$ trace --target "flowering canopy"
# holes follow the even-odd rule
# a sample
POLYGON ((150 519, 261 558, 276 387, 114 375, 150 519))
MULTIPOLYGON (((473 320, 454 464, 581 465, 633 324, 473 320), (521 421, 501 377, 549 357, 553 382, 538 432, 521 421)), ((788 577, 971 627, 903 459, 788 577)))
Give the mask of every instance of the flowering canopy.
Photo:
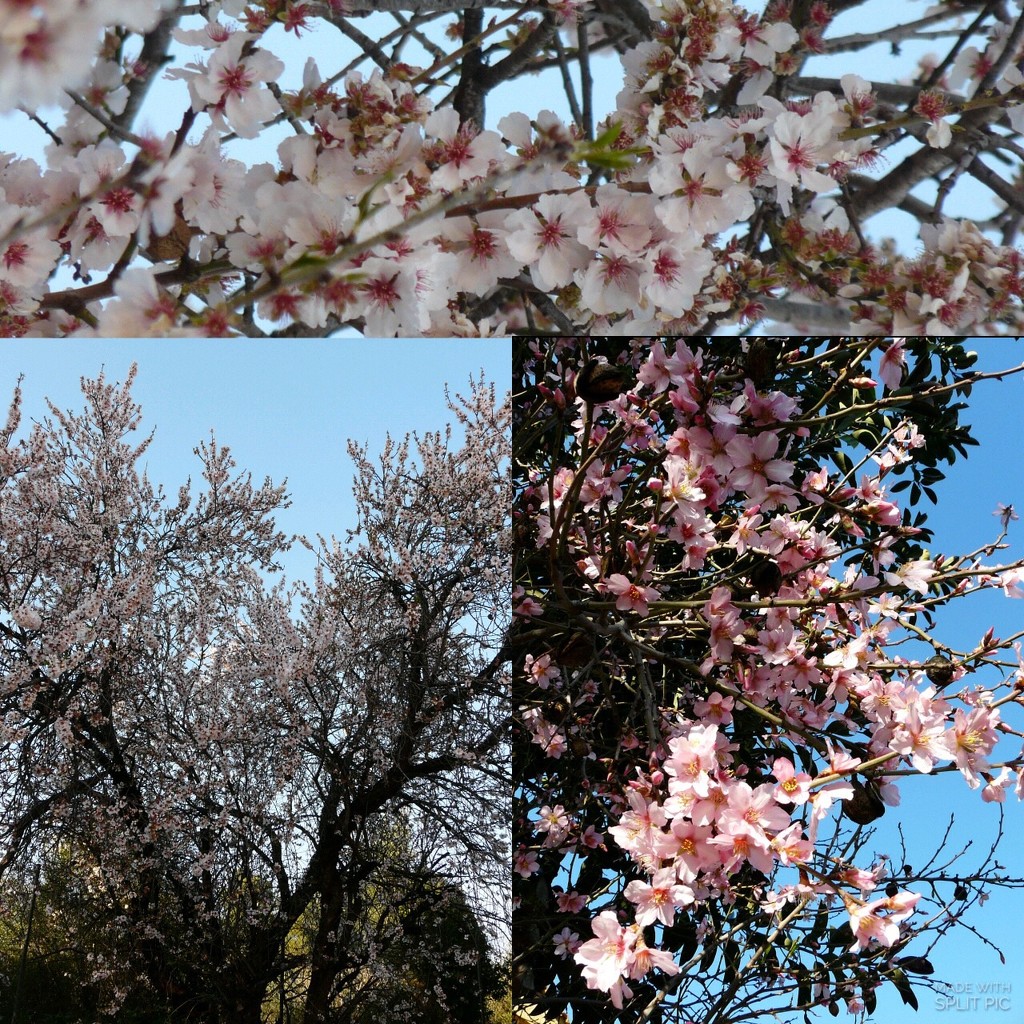
POLYGON ((199 5, 133 0, 44 0, 6 4, 0 36, 0 113, 10 113, 9 147, 39 131, 38 145, 0 154, 0 335, 327 334, 345 327, 376 334, 465 335, 544 327, 561 333, 697 335, 767 319, 812 334, 816 325, 857 334, 1010 334, 1023 322, 1017 139, 1024 128, 1024 16, 1011 5, 939 4, 908 17, 916 2, 889 6, 875 32, 851 31, 842 15, 867 0, 771 0, 759 14, 728 0, 499 0, 491 4, 396 0, 364 6, 344 0, 217 0, 199 5), (487 99, 544 70, 560 70, 568 115, 519 108, 490 123, 487 99), (931 51, 901 71, 901 84, 855 75, 849 55, 873 44, 911 49, 926 38, 931 51), (897 208, 921 223, 915 251, 900 251, 874 216, 897 208), (301 67, 289 65, 289 35, 319 43, 301 67), (614 102, 594 90, 596 79, 621 79, 614 102))
POLYGON ((413 921, 435 915, 422 935, 440 934, 442 893, 456 894, 499 929, 505 907, 508 805, 508 678, 501 647, 507 623, 508 408, 482 380, 450 407, 464 428, 465 444, 454 446, 451 429, 384 445, 379 460, 353 445, 358 526, 346 543, 321 538, 316 578, 290 588, 265 582, 286 544, 272 516, 287 501, 284 488, 237 474, 227 449, 212 442, 198 447, 204 483, 165 494, 137 466, 152 438, 137 435, 141 414, 129 391, 102 379, 82 382, 89 407, 78 416, 58 410, 17 439, 21 397, 15 394, 0 445, 0 885, 37 864, 71 891, 55 908, 61 957, 74 950, 82 976, 75 1012, 127 1017, 138 999, 164 1020, 259 1024, 268 987, 280 986, 280 1011, 316 1020, 356 1021, 383 1004, 400 1016, 411 1010, 412 992, 389 1002, 398 965, 417 963, 429 977, 434 954, 464 970, 481 958, 477 944, 414 942, 413 921))
POLYGON ((931 971, 914 938, 933 928, 945 933, 986 886, 986 872, 934 868, 920 892, 912 868, 866 857, 864 827, 899 803, 901 777, 959 772, 968 798, 1000 803, 1009 787, 1024 795, 1024 762, 1012 713, 1024 699, 1024 664, 1012 638, 981 636, 973 650, 953 650, 933 632, 933 611, 978 589, 1016 589, 1022 564, 997 562, 1004 535, 971 554, 931 553, 924 513, 910 511, 943 475, 936 465, 972 443, 959 400, 981 378, 962 342, 845 339, 825 340, 523 340, 514 349, 516 506, 513 607, 516 660, 514 925, 519 1004, 552 1019, 568 1008, 574 1021, 738 1020, 783 1010, 872 1010, 879 985, 894 984, 906 1002, 916 1002, 906 971, 931 971))

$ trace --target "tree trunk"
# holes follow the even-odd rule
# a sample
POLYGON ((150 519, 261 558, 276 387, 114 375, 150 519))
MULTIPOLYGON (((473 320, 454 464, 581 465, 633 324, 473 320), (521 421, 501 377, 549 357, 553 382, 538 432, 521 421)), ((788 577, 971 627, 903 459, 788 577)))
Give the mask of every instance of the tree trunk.
POLYGON ((307 992, 303 1024, 319 1024, 326 1019, 330 1008, 330 999, 337 973, 337 957, 334 949, 344 901, 341 878, 336 866, 332 866, 325 871, 321 894, 320 912, 317 931, 312 951, 310 980, 307 992))

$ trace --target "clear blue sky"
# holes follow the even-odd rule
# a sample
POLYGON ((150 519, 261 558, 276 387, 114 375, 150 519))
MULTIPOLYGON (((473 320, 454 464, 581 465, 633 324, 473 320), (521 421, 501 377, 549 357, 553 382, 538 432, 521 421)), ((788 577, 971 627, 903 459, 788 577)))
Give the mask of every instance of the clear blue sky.
MULTIPOLYGON (((1003 967, 995 953, 963 928, 946 936, 931 956, 937 977, 955 985, 957 1002, 950 1006, 925 989, 919 992, 920 1011, 905 1007, 891 984, 880 990, 877 1013, 870 1019, 881 1024, 1018 1024, 1024 1023, 1024 949, 1020 927, 1024 917, 1024 890, 994 892, 984 907, 975 907, 966 920, 1002 950, 1008 962, 1003 967)), ((935 536, 931 553, 962 553, 976 548, 998 535, 998 520, 991 514, 998 503, 1014 504, 1024 512, 1024 374, 976 385, 963 419, 972 425, 981 446, 969 449, 968 460, 959 459, 937 487, 938 506, 924 505, 935 536)), ((868 850, 898 854, 896 823, 902 824, 910 865, 920 868, 933 851, 951 814, 956 818, 949 851, 973 844, 961 865, 975 867, 997 833, 997 806, 983 803, 978 792, 969 790, 959 772, 905 781, 901 784, 902 806, 880 818, 881 829, 868 850)), ((934 635, 958 649, 973 647, 990 624, 1001 637, 1024 628, 1024 601, 1006 599, 1001 593, 975 595, 956 602, 939 617, 934 635)), ((1011 793, 1005 804, 1004 840, 997 858, 1009 876, 1024 877, 1024 807, 1011 793)), ((977 369, 992 370, 1024 362, 1024 345, 1014 340, 973 339, 968 345, 981 353, 977 369)), ((1005 562, 1024 556, 1024 514, 1020 522, 1010 523, 1009 549, 998 556, 1005 562)), ((1004 709, 1004 717, 1020 729, 1023 719, 1019 708, 1004 709)), ((1020 740, 1010 740, 1001 749, 1008 758, 1019 753, 1020 740)), ((924 952, 911 946, 907 952, 924 952)))
MULTIPOLYGON (((201 483, 199 462, 192 449, 214 430, 219 443, 230 447, 240 469, 250 470, 257 484, 269 475, 276 483, 287 477, 292 506, 278 517, 284 532, 343 536, 355 523, 351 464, 346 448, 349 437, 379 452, 387 432, 399 439, 407 433, 441 429, 453 418, 445 406, 445 382, 452 394, 468 394, 468 379, 483 373, 503 397, 510 379, 510 342, 502 339, 436 340, 429 343, 414 340, 220 341, 128 339, 113 341, 5 341, 0 346, 0 416, 4 417, 15 382, 23 372, 24 421, 46 414, 45 397, 63 408, 83 408, 79 379, 106 369, 108 380, 123 380, 132 361, 140 366, 133 394, 143 409, 143 428, 156 427, 155 441, 145 457, 151 478, 173 493, 189 475, 201 483)), ((313 555, 297 546, 284 565, 289 576, 311 578, 313 555)))

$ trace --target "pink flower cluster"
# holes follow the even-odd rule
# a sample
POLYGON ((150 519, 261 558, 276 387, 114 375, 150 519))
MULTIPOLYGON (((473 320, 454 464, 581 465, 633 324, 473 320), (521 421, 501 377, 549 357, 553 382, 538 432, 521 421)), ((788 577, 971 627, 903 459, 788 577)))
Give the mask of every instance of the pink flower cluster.
MULTIPOLYGON (((607 831, 641 874, 625 883, 621 896, 635 908, 628 926, 606 909, 595 919, 594 936, 573 952, 589 987, 607 991, 618 1007, 645 964, 673 973, 679 965, 640 944, 645 927, 667 925, 707 900, 728 897, 734 876, 748 866, 767 875, 794 868, 795 879, 765 899, 765 908, 787 899, 843 900, 858 949, 897 943, 920 897, 905 891, 868 903, 863 898, 883 874, 832 861, 817 851, 819 831, 838 801, 854 801, 856 776, 865 775, 886 805, 899 803, 893 770, 927 773, 954 766, 985 801, 1001 801, 1011 785, 1024 792, 1024 767, 991 765, 989 758, 1006 727, 993 693, 960 685, 963 670, 950 664, 948 676, 933 684, 925 666, 889 655, 888 647, 939 582, 970 580, 1012 594, 1020 580, 1019 568, 949 567, 941 556, 896 559, 895 540, 912 534, 883 482, 887 472, 914 458, 923 436, 909 420, 896 424, 873 452, 879 474, 838 481, 824 468, 798 475, 791 438, 800 433, 798 406, 782 392, 759 392, 749 380, 726 400, 707 399, 713 380, 700 350, 653 341, 644 347, 635 388, 592 408, 579 398, 578 445, 588 444, 584 470, 559 469, 524 494, 535 510, 538 547, 565 542, 593 611, 655 648, 668 627, 707 645, 705 660, 686 668, 675 707, 656 709, 655 733, 622 736, 621 751, 636 751, 630 782, 611 774, 597 789, 617 820, 607 831), (758 766, 737 759, 733 727, 742 715, 770 734, 773 753, 758 766), (621 571, 608 572, 602 531, 609 515, 629 522, 621 571), (859 567, 838 564, 851 547, 864 553, 859 567), (722 553, 726 564, 745 566, 718 583, 722 553), (701 569, 710 576, 702 591, 692 584, 701 569), (631 478, 645 471, 645 488, 631 478)), ((522 722, 549 758, 586 748, 586 718, 598 701, 599 686, 551 653, 527 658, 526 670, 538 696, 558 688, 563 714, 557 723, 546 718, 544 700, 520 708, 522 722)), ((542 807, 535 829, 542 849, 570 849, 571 813, 559 805, 542 807)), ((905 344, 900 340, 878 342, 879 374, 886 389, 899 387, 907 370, 905 344)), ((524 619, 545 614, 544 604, 521 588, 513 596, 514 614, 524 619)))

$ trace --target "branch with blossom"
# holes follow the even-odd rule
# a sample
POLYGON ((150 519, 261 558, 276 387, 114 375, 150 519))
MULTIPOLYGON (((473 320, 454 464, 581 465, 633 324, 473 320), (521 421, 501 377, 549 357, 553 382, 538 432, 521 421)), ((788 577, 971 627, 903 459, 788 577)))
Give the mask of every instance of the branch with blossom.
POLYGON ((870 824, 899 805, 901 779, 957 771, 967 798, 1002 805, 1009 790, 1024 796, 1024 759, 1018 708, 1024 701, 1018 635, 998 639, 988 630, 971 650, 954 650, 941 640, 941 608, 988 589, 1020 597, 1024 561, 995 561, 1007 533, 965 555, 934 553, 922 503, 943 474, 936 463, 973 443, 958 400, 980 381, 964 343, 929 339, 711 340, 535 338, 516 345, 514 644, 516 651, 516 930, 531 938, 520 951, 518 1001, 583 1020, 608 1020, 601 993, 621 1020, 733 1020, 752 1014, 846 1004, 855 1012, 873 1008, 880 985, 894 984, 906 1002, 914 999, 904 949, 927 961, 926 932, 953 927, 971 893, 1024 881, 953 867, 954 856, 918 890, 912 869, 893 870, 888 857, 861 862, 870 824), (571 906, 554 899, 558 891, 575 893, 571 906))
POLYGON ((0 42, 0 107, 39 145, 0 158, 0 333, 8 335, 326 335, 346 328, 376 335, 470 335, 525 332, 698 335, 774 321, 806 334, 818 327, 869 335, 1013 334, 1023 322, 1017 179, 1022 121, 1024 21, 993 4, 968 21, 960 4, 949 4, 865 33, 841 35, 836 18, 862 2, 769 3, 759 16, 728 0, 513 0, 453 4, 445 0, 389 0, 385 3, 220 0, 204 5, 45 1, 12 16, 0 42), (924 38, 941 51, 906 69, 907 82, 870 81, 852 72, 851 56, 873 42, 898 47, 924 38), (561 84, 564 112, 521 108, 524 81, 542 73, 561 84), (920 222, 915 255, 902 254, 876 215, 898 208, 920 222), (301 68, 289 66, 288 35, 326 42, 301 68), (515 90, 514 111, 491 123, 487 102, 515 90), (622 75, 624 86, 612 102, 596 84, 622 75), (977 219, 979 190, 993 210, 977 219), (908 154, 887 164, 898 143, 908 154))

